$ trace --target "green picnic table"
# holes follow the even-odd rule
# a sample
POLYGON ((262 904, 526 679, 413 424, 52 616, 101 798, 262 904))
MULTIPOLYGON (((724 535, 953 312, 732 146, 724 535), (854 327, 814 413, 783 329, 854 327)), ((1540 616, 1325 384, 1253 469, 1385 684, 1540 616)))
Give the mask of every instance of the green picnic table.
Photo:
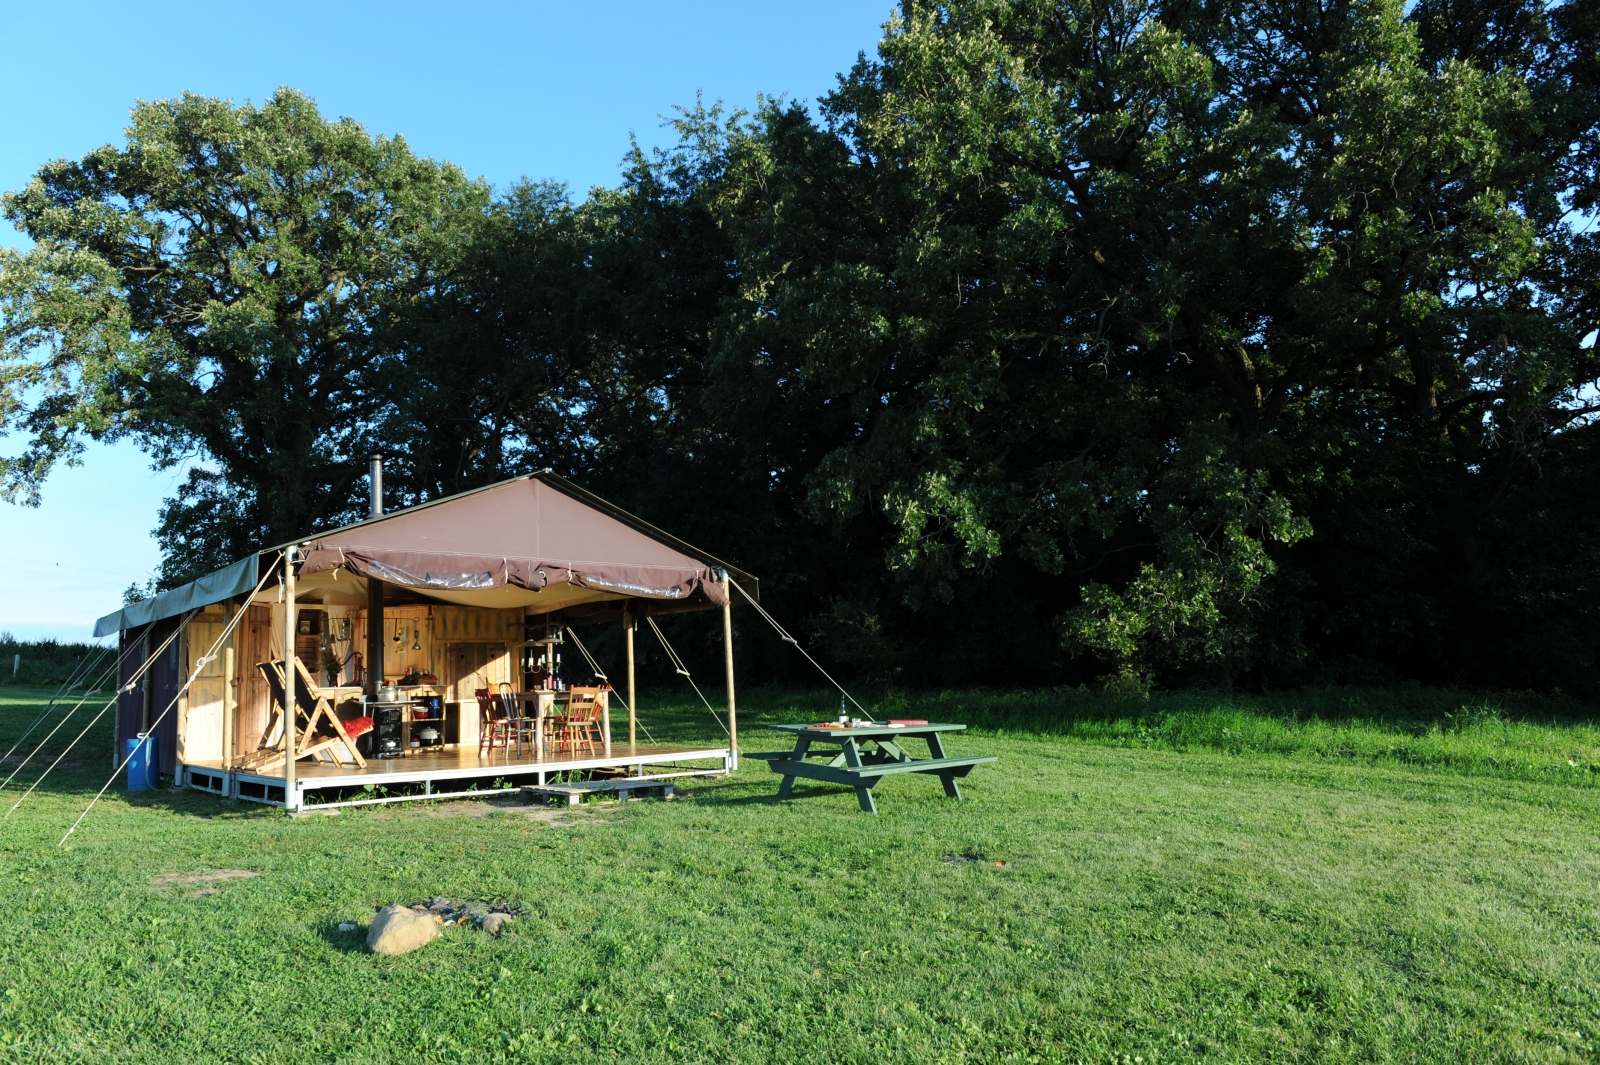
POLYGON ((745 756, 768 761, 771 769, 784 777, 778 791, 779 800, 789 798, 796 776, 846 785, 855 789, 863 812, 877 813, 872 790, 887 774, 910 772, 940 776, 947 796, 958 800, 962 797, 956 780, 967 775, 975 765, 998 760, 992 756, 947 757, 940 734, 965 730, 965 724, 931 723, 900 725, 877 724, 847 728, 823 728, 813 725, 769 725, 770 730, 794 734, 796 741, 793 751, 756 753, 745 756), (900 745, 909 737, 924 740, 929 748, 929 758, 915 758, 900 745), (831 747, 814 752, 813 744, 827 744, 831 747), (807 758, 828 760, 814 763, 807 758))

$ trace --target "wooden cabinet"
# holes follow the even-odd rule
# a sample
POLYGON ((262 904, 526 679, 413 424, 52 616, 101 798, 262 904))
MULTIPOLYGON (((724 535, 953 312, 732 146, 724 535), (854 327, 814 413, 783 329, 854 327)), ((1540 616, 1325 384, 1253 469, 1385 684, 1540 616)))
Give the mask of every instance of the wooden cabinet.
POLYGON ((459 744, 476 745, 480 738, 480 713, 475 691, 486 688, 496 693, 501 682, 517 683, 512 678, 512 662, 508 642, 472 642, 448 643, 446 652, 448 699, 459 704, 459 744))

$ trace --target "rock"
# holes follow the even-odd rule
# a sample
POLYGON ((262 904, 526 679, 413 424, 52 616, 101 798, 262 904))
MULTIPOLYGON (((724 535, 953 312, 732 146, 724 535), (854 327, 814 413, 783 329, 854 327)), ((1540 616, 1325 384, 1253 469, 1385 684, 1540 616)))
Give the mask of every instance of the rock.
POLYGON ((390 904, 379 911, 369 930, 366 941, 368 949, 375 953, 387 955, 402 955, 415 950, 440 936, 440 920, 427 912, 419 913, 412 909, 398 904, 390 904))
POLYGON ((492 912, 482 917, 481 927, 484 932, 492 934, 498 934, 506 924, 514 919, 512 915, 498 912, 492 912))
POLYGON ((358 925, 353 922, 341 922, 338 926, 338 931, 342 933, 350 933, 358 930, 358 925))

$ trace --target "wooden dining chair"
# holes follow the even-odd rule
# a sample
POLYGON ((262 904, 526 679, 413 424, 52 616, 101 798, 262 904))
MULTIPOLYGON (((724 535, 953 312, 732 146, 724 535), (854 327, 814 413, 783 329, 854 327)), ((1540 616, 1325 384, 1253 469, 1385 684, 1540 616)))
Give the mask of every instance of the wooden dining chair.
POLYGON ((599 687, 574 687, 569 690, 568 712, 565 719, 563 732, 566 745, 575 753, 581 744, 593 754, 598 744, 602 749, 605 742, 601 722, 600 691, 599 687))
POLYGON ((485 757, 494 747, 509 749, 514 741, 517 746, 517 754, 521 755, 521 731, 515 719, 505 713, 503 707, 488 688, 474 690, 480 709, 480 757, 485 757))
POLYGON ((506 717, 515 729, 519 753, 522 741, 532 743, 534 738, 533 732, 536 722, 525 713, 525 705, 511 684, 502 681, 498 686, 499 699, 506 717))
POLYGON ((545 745, 547 751, 558 752, 568 749, 569 741, 567 726, 569 720, 567 703, 560 698, 561 693, 553 693, 544 717, 545 745))

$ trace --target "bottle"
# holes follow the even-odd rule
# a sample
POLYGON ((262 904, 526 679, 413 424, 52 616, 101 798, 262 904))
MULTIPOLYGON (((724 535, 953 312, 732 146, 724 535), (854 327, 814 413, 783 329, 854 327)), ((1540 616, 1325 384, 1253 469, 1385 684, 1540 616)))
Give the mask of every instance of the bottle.
POLYGON ((845 727, 849 727, 850 720, 846 705, 845 699, 841 696, 838 724, 845 727))

